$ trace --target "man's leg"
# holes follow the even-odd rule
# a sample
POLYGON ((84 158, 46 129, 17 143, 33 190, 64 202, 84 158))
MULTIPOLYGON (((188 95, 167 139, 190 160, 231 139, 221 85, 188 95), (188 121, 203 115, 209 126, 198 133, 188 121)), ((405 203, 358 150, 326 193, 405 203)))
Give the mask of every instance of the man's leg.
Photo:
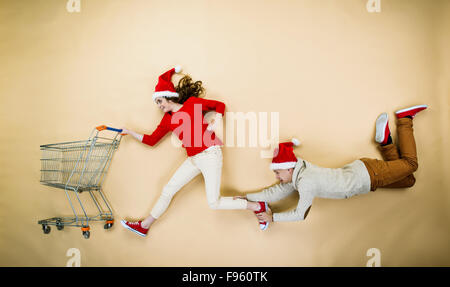
MULTIPOLYGON (((391 143, 391 144, 386 145, 382 146, 381 144, 378 148, 379 149, 384 160, 385 161, 391 161, 400 159, 400 158, 397 147, 395 144, 391 143)), ((388 185, 382 187, 387 188, 402 188, 411 187, 413 186, 415 182, 415 178, 413 174, 411 174, 406 177, 398 181, 388 185)))
MULTIPOLYGON (((426 106, 420 106, 420 108, 417 106, 402 110, 400 114, 396 113, 398 118, 397 125, 400 155, 399 159, 388 161, 365 158, 361 159, 367 167, 371 180, 371 190, 373 191, 380 187, 403 187, 406 182, 406 178, 416 171, 418 166, 415 140, 413 133, 413 125, 412 120, 416 113, 426 108, 426 106), (401 182, 401 186, 397 182, 405 180, 405 182, 401 182)), ((395 151, 388 145, 386 145, 386 155, 390 157, 395 157, 395 151)), ((409 180, 412 185, 415 181, 410 176, 409 180)))

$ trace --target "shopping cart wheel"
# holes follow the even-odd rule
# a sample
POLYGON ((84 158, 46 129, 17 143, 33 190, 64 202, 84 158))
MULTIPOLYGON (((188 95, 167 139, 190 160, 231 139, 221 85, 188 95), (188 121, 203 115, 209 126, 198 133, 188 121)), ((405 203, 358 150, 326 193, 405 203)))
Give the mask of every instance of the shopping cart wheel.
POLYGON ((49 226, 45 224, 42 225, 42 226, 44 234, 49 234, 51 230, 50 226, 49 226))
POLYGON ((89 239, 90 235, 90 231, 83 231, 83 235, 85 239, 89 239))
POLYGON ((107 220, 105 226, 104 224, 104 229, 110 229, 113 225, 114 224, 114 220, 107 220))
POLYGON ((80 229, 82 229, 82 233, 85 239, 89 239, 90 235, 90 231, 88 230, 90 230, 89 226, 85 226, 80 229))
POLYGON ((57 219, 56 222, 57 231, 58 230, 62 230, 64 229, 64 225, 63 224, 61 221, 61 219, 57 219))

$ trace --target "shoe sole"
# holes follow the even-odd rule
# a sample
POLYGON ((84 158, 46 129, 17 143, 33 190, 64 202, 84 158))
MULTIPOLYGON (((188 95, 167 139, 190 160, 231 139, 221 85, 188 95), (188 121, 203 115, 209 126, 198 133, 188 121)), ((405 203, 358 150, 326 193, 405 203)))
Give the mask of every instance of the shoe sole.
POLYGON ((146 237, 146 234, 144 234, 130 227, 124 222, 127 222, 123 220, 119 221, 121 222, 122 226, 131 231, 132 231, 137 234, 143 237, 146 237))
POLYGON ((385 133, 386 127, 388 123, 388 117, 387 113, 383 113, 377 118, 376 123, 376 133, 375 140, 377 143, 381 143, 384 141, 385 137, 385 133))
POLYGON ((411 110, 418 109, 422 108, 425 109, 429 106, 426 105, 418 105, 414 106, 407 108, 396 111, 395 114, 397 115, 411 110))
POLYGON ((267 229, 269 225, 269 224, 267 221, 266 224, 263 226, 264 225, 260 224, 260 229, 263 231, 267 229))

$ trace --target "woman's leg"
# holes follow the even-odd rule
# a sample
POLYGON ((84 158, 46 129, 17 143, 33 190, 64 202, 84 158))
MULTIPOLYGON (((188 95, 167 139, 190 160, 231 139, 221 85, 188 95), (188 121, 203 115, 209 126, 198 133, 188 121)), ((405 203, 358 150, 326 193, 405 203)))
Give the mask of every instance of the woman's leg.
POLYGON ((233 197, 224 197, 220 196, 220 192, 222 171, 222 152, 219 146, 203 152, 194 157, 193 160, 195 164, 200 170, 203 175, 205 182, 205 186, 208 204, 213 209, 247 209, 247 200, 238 198, 239 199, 233 199, 233 197))
MULTIPOLYGON (((371 179, 371 190, 373 191, 380 187, 391 187, 395 186, 395 183, 404 179, 417 170, 418 166, 415 140, 413 133, 413 126, 412 119, 408 118, 400 118, 397 122, 397 126, 399 146, 400 158, 395 160, 387 161, 365 158, 361 159, 365 164, 369 172, 371 179)), ((391 154, 394 151, 390 150, 391 154)))
POLYGON ((162 192, 157 202, 153 208, 150 214, 142 223, 142 227, 147 228, 158 218, 166 211, 174 195, 186 184, 199 174, 200 170, 195 166, 190 158, 187 158, 183 163, 176 171, 172 177, 169 181, 164 187, 162 192))

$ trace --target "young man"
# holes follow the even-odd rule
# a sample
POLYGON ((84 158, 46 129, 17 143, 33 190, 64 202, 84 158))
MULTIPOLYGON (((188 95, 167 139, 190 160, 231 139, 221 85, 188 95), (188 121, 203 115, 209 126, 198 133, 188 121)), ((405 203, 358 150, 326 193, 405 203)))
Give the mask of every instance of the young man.
POLYGON ((374 191, 379 187, 388 188, 404 188, 413 186, 415 182, 413 174, 418 168, 415 139, 413 133, 413 119, 417 113, 427 108, 425 104, 400 110, 395 113, 397 118, 398 148, 392 143, 388 122, 388 116, 385 112, 377 118, 375 140, 380 144, 379 148, 384 160, 362 158, 340 168, 322 168, 295 156, 293 152, 293 145, 299 145, 297 140, 285 143, 280 143, 272 162, 271 167, 280 183, 265 189, 259 193, 247 194, 245 198, 252 201, 274 202, 282 199, 295 192, 299 193, 300 198, 297 206, 294 210, 273 214, 266 204, 266 211, 255 214, 260 222, 266 224, 266 229, 269 222, 305 220, 310 210, 314 197, 342 199, 374 191))

